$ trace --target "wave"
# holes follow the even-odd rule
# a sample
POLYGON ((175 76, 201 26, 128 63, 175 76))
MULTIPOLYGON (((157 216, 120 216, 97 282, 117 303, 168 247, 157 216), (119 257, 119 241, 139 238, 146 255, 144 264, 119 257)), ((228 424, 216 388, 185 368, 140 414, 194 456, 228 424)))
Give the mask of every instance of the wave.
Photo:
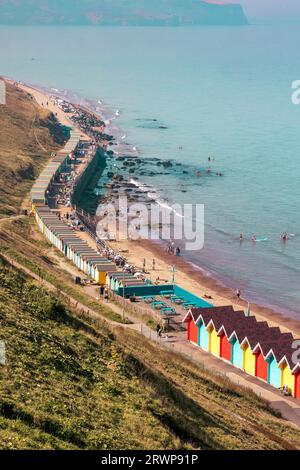
POLYGON ((131 178, 130 183, 135 185, 138 189, 146 193, 149 198, 154 200, 157 205, 162 208, 174 213, 177 217, 184 218, 184 217, 181 213, 177 212, 174 208, 166 199, 162 198, 158 191, 154 188, 150 186, 133 179, 132 180, 131 178))

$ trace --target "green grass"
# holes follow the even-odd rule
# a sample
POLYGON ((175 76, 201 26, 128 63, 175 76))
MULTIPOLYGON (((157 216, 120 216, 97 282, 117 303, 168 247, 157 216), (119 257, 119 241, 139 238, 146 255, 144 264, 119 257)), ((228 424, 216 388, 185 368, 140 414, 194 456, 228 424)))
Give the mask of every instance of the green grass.
POLYGON ((270 411, 267 404, 251 393, 233 385, 222 377, 203 369, 194 367, 177 356, 166 352, 133 332, 120 326, 110 330, 103 323, 82 318, 52 294, 13 268, 7 266, 3 262, 0 272, 0 339, 6 343, 7 365, 0 369, 0 449, 234 449, 283 449, 300 447, 300 432, 294 430, 270 411))

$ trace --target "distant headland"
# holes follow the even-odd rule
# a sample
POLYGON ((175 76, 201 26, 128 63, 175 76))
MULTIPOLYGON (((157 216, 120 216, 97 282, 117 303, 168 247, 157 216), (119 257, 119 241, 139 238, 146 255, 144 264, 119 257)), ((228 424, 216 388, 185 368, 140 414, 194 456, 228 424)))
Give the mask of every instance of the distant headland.
POLYGON ((214 25, 227 26, 246 26, 248 22, 241 5, 235 4, 212 3, 200 0, 167 0, 163 2, 159 0, 117 0, 112 1, 108 0, 65 0, 61 3, 54 0, 21 0, 17 2, 9 0, 0 3, 0 24, 15 25, 60 25, 64 26, 79 25, 112 26, 190 26, 194 25, 207 26, 214 25))

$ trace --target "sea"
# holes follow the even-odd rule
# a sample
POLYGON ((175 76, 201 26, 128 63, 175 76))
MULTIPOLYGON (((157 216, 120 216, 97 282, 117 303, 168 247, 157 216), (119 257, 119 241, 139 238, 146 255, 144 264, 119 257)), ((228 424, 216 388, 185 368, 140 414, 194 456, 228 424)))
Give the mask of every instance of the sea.
POLYGON ((289 316, 300 319, 300 106, 292 103, 292 83, 300 78, 300 25, 268 25, 260 24, 243 27, 131 28, 113 27, 30 27, 0 26, 0 74, 28 83, 70 93, 99 105, 112 129, 120 140, 120 153, 123 144, 141 159, 171 160, 173 166, 158 174, 154 171, 139 176, 135 183, 146 187, 160 203, 204 204, 204 248, 194 251, 183 251, 183 256, 195 266, 229 287, 240 290, 246 300, 274 308, 289 316), (290 234, 285 244, 279 239, 282 232, 290 234), (255 244, 251 240, 254 233, 258 239, 255 244), (239 237, 242 232, 244 239, 241 244, 239 237))

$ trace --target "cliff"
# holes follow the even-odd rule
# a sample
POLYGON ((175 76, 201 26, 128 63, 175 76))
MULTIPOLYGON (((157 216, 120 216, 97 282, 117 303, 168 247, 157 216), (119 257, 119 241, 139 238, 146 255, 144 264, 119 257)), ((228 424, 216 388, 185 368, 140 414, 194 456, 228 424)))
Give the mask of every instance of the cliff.
POLYGON ((0 0, 0 24, 39 25, 90 25, 113 26, 171 26, 194 25, 247 25, 247 20, 242 8, 239 4, 232 4, 210 3, 199 0, 150 0, 94 0, 56 0, 0 0))

